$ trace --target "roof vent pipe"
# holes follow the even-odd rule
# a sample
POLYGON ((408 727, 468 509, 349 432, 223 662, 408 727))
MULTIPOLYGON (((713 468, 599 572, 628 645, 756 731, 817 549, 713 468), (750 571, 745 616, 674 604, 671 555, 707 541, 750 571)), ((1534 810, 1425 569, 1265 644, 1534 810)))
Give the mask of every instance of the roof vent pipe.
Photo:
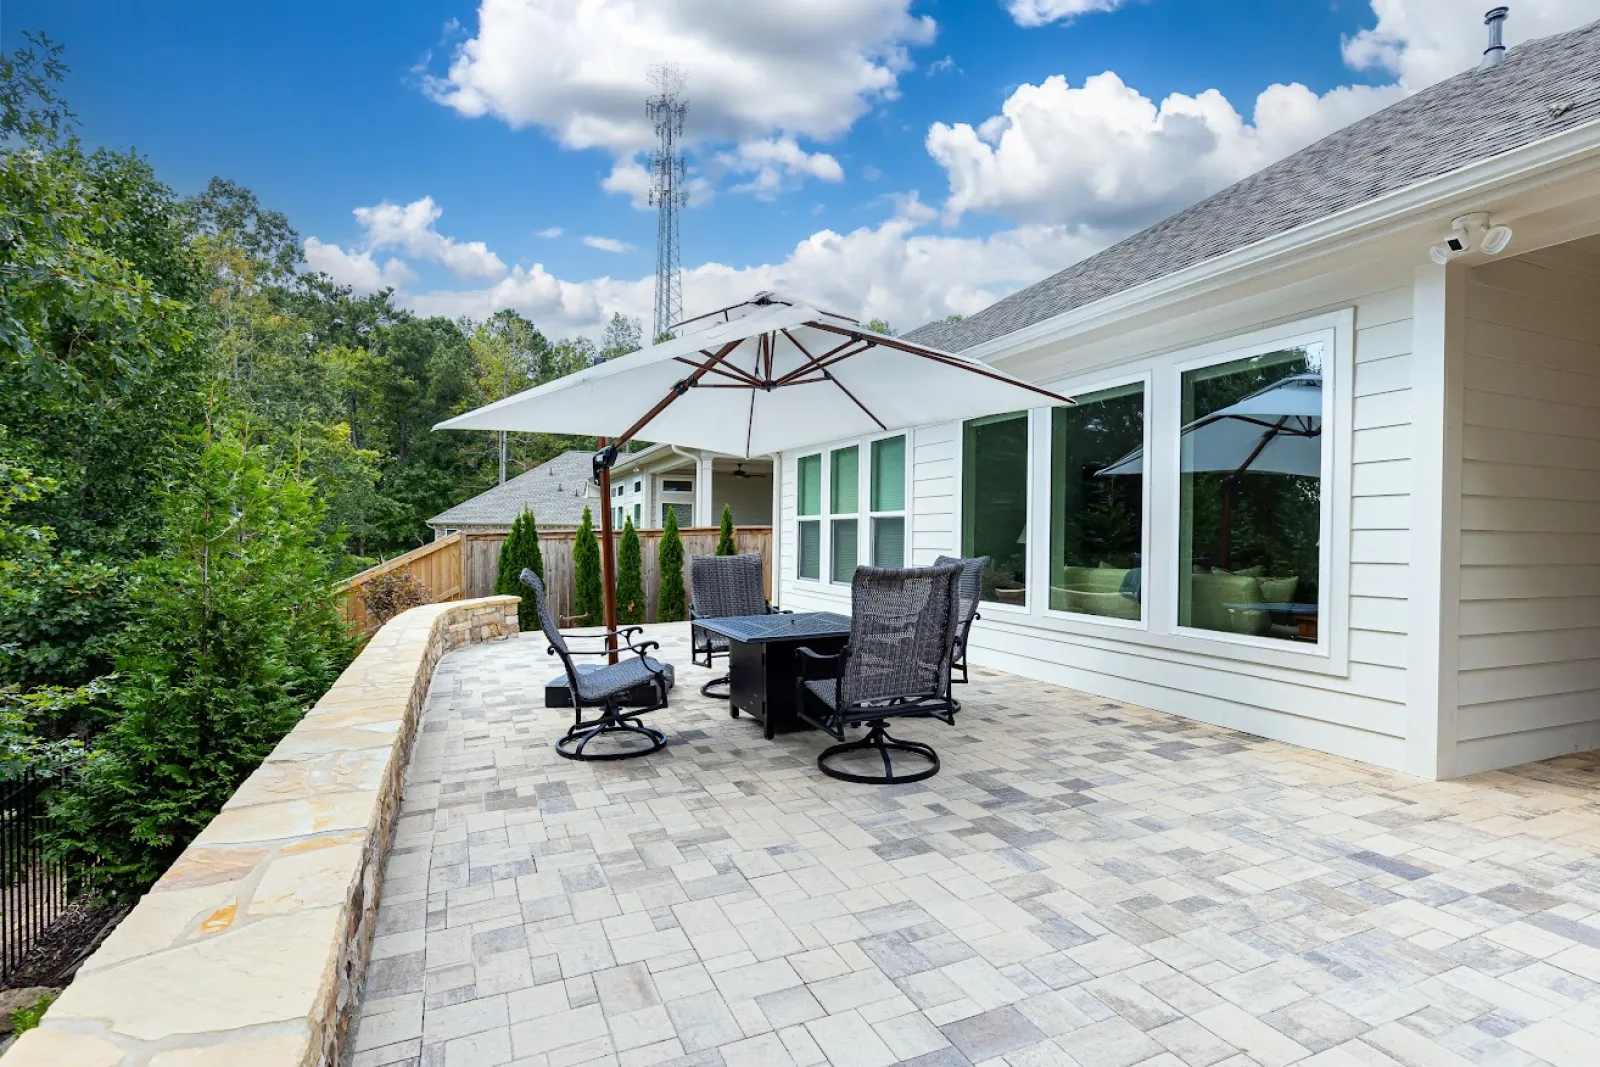
POLYGON ((1509 8, 1505 6, 1498 6, 1489 10, 1484 17, 1485 24, 1488 28, 1488 40, 1480 64, 1480 69, 1487 69, 1498 65, 1504 61, 1506 48, 1503 42, 1503 25, 1509 13, 1509 8))

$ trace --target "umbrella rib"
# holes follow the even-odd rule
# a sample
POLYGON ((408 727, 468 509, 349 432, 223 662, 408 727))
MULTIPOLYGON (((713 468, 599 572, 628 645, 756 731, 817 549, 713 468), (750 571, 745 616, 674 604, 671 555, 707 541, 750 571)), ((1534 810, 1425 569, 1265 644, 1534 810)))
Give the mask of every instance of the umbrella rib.
MULTIPOLYGON (((873 335, 870 339, 871 343, 944 364, 1036 393, 1061 403, 1076 403, 1072 399, 1035 385, 974 365, 969 361, 959 359, 893 338, 873 335)), ((850 337, 854 340, 864 340, 859 331, 854 331, 820 322, 808 321, 805 325, 822 331, 850 337)))
POLYGON ((887 426, 869 409, 831 372, 823 371, 823 377, 827 380, 831 381, 869 417, 882 430, 887 430, 887 426))
POLYGON ((848 339, 840 345, 819 357, 813 357, 802 347, 797 344, 797 348, 805 355, 807 361, 778 379, 774 384, 780 386, 791 384, 792 380, 800 377, 807 373, 824 365, 821 361, 825 360, 849 347, 856 342, 852 339, 848 339))
POLYGON ((698 386, 700 379, 713 370, 737 348, 741 341, 735 339, 720 348, 713 354, 707 353, 710 358, 688 377, 676 383, 663 398, 659 401, 644 415, 614 440, 613 444, 620 446, 629 441, 675 400, 686 393, 692 387, 698 386))
MULTIPOLYGON (((711 373, 739 381, 748 386, 760 385, 760 381, 731 363, 709 368, 711 373)), ((702 364, 686 357, 674 357, 674 361, 679 362, 691 367, 700 368, 702 364)))

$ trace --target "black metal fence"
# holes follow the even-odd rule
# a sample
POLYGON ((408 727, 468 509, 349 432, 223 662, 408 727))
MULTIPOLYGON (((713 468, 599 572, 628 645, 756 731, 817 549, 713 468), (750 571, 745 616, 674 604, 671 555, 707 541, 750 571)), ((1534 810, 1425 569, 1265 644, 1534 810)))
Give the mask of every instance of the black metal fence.
POLYGON ((26 960, 41 934, 68 906, 72 886, 64 866, 49 859, 44 852, 42 831, 49 825, 45 793, 51 782, 26 771, 20 779, 0 783, 0 988, 26 960))

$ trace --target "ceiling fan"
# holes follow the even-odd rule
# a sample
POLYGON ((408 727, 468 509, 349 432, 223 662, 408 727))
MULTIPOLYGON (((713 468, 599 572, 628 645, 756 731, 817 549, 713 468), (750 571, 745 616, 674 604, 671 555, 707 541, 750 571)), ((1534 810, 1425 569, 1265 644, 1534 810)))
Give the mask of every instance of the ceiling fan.
POLYGON ((736 467, 736 471, 732 472, 732 476, 736 478, 748 479, 753 478, 764 478, 768 475, 750 473, 743 470, 743 464, 739 463, 736 467))

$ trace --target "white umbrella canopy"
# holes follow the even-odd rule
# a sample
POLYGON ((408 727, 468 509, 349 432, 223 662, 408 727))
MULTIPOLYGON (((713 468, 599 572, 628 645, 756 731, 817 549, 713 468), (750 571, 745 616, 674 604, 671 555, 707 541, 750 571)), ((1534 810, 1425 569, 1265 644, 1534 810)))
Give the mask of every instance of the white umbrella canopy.
MULTIPOLYGON (((1180 470, 1184 472, 1259 472, 1318 477, 1321 472, 1322 375, 1309 372, 1282 379, 1239 401, 1191 423, 1183 429, 1180 441, 1180 470)), ((1101 477, 1143 473, 1143 449, 1138 449, 1096 474, 1101 477)))
POLYGON ((440 423, 437 428, 520 431, 593 435, 621 443, 635 436, 742 457, 759 456, 836 439, 942 421, 952 421, 1070 400, 969 359, 871 332, 853 320, 777 294, 763 292, 748 302, 682 323, 675 338, 583 370, 440 423))

